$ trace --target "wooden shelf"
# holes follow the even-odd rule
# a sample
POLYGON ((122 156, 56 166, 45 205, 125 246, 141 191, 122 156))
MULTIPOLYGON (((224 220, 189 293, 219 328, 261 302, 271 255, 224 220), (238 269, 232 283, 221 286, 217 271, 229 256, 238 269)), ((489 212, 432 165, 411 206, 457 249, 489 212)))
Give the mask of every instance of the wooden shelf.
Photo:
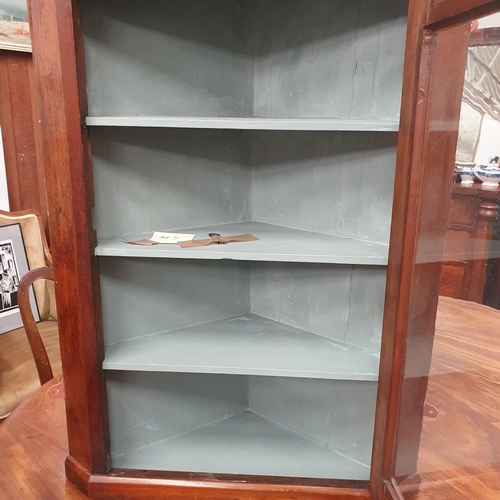
POLYGON ((397 132, 399 128, 399 121, 368 119, 283 118, 237 117, 181 117, 159 116, 90 116, 85 119, 88 126, 131 127, 189 128, 210 129, 273 130, 332 131, 363 131, 386 132, 397 132))
POLYGON ((180 471, 254 475, 367 480, 369 476, 369 467, 339 454, 332 449, 321 446, 306 438, 249 411, 245 411, 236 415, 114 458, 112 460, 112 467, 127 469, 180 471))
POLYGON ((376 381, 378 377, 379 357, 374 353, 252 314, 216 321, 117 343, 107 346, 103 368, 109 370, 230 374, 331 379, 376 381))
MULTIPOLYGON (((299 262, 371 265, 387 265, 388 246, 354 239, 304 231, 255 222, 244 222, 210 227, 178 229, 172 232, 195 234, 195 239, 208 238, 208 233, 215 232, 225 236, 246 233, 250 233, 257 237, 258 241, 184 249, 176 245, 161 244, 152 246, 135 245, 124 242, 122 237, 99 240, 94 253, 99 256, 193 259, 226 259, 254 261, 299 262)), ((151 237, 152 232, 125 236, 131 240, 151 237)))

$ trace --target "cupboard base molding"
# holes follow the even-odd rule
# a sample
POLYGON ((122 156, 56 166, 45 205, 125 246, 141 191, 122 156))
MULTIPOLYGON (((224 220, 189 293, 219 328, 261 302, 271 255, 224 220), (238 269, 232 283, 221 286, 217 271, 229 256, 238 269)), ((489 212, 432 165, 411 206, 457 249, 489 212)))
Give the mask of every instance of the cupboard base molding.
POLYGON ((65 462, 65 466, 66 478, 79 490, 87 496, 89 496, 89 484, 91 476, 90 471, 77 462, 72 456, 68 456, 65 462))
POLYGON ((221 475, 161 472, 148 472, 114 469, 107 475, 92 474, 69 455, 66 460, 66 476, 70 482, 92 500, 102 499, 139 500, 168 498, 172 500, 188 499, 207 500, 342 500, 372 500, 366 481, 340 481, 307 480, 296 478, 253 477, 221 475))
POLYGON ((385 500, 404 500, 404 498, 399 488, 399 487, 394 480, 394 479, 390 480, 384 480, 384 482, 386 489, 385 500))

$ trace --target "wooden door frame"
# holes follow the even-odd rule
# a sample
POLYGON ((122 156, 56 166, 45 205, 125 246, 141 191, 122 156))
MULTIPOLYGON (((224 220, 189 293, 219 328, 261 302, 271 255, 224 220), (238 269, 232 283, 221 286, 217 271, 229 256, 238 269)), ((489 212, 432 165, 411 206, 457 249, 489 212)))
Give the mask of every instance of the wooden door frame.
POLYGON ((410 4, 395 185, 395 192, 384 319, 370 491, 374 500, 402 500, 397 477, 411 474, 416 467, 424 401, 431 359, 441 262, 429 257, 442 254, 446 229, 446 216, 450 202, 461 99, 468 44, 469 22, 500 10, 500 1, 482 0, 413 0, 410 4), (407 373, 419 374, 410 378, 407 373))
POLYGON ((88 133, 85 121, 87 105, 84 67, 83 38, 80 27, 79 0, 30 0, 29 5, 33 60, 38 89, 43 136, 43 156, 45 164, 49 214, 49 226, 52 248, 62 363, 65 387, 66 413, 70 455, 84 470, 104 474, 110 469, 109 434, 107 419, 106 386, 102 369, 104 354, 97 262, 94 252, 96 238, 92 223, 93 192, 88 133))

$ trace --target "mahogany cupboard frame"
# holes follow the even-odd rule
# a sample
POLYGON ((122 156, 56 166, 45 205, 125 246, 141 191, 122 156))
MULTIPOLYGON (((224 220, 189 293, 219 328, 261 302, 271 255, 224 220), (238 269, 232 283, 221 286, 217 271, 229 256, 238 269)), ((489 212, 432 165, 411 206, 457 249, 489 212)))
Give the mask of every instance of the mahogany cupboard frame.
POLYGON ((429 366, 441 263, 425 257, 426 252, 440 255, 446 229, 446 218, 439 219, 436 214, 448 213, 462 86, 469 32, 467 22, 500 9, 500 1, 472 0, 409 0, 409 10, 391 236, 371 477, 369 482, 309 480, 219 475, 208 479, 202 474, 115 470, 110 468, 106 389, 102 365, 104 357, 99 280, 94 249, 97 243, 92 221, 93 192, 89 145, 85 123, 87 112, 82 40, 78 0, 30 0, 35 74, 39 90, 49 202, 49 224, 54 262, 65 386, 70 455, 66 463, 67 478, 91 498, 202 498, 206 499, 369 498, 376 500, 401 498, 397 485, 398 478, 414 473, 427 376, 405 379, 406 375, 416 363, 421 367, 429 366), (421 240, 434 243, 422 250, 421 240), (407 390, 413 397, 402 398, 407 390))

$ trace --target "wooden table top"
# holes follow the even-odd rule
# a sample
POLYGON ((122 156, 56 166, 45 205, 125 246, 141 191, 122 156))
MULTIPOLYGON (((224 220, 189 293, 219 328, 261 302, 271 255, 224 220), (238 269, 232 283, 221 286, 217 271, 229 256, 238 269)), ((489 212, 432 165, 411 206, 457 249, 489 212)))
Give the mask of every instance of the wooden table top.
POLYGON ((426 397, 426 401, 437 409, 437 417, 424 417, 420 446, 418 466, 421 482, 418 489, 410 487, 403 488, 405 500, 500 500, 500 400, 498 391, 500 383, 500 311, 480 304, 440 296, 432 361, 426 397))
POLYGON ((64 399, 61 395, 61 389, 51 389, 55 385, 60 382, 60 378, 56 378, 44 385, 18 407, 0 426, 0 500, 85 500, 86 496, 65 480, 64 462, 68 452, 64 399))
MULTIPOLYGON (((9 413, 18 406, 19 402, 36 391, 40 386, 40 382, 26 332, 23 327, 0 335, 0 372, 1 376, 0 391, 0 418, 9 413)), ((38 328, 49 357, 54 376, 61 375, 61 360, 58 329, 56 321, 43 321, 38 324, 38 328)))

